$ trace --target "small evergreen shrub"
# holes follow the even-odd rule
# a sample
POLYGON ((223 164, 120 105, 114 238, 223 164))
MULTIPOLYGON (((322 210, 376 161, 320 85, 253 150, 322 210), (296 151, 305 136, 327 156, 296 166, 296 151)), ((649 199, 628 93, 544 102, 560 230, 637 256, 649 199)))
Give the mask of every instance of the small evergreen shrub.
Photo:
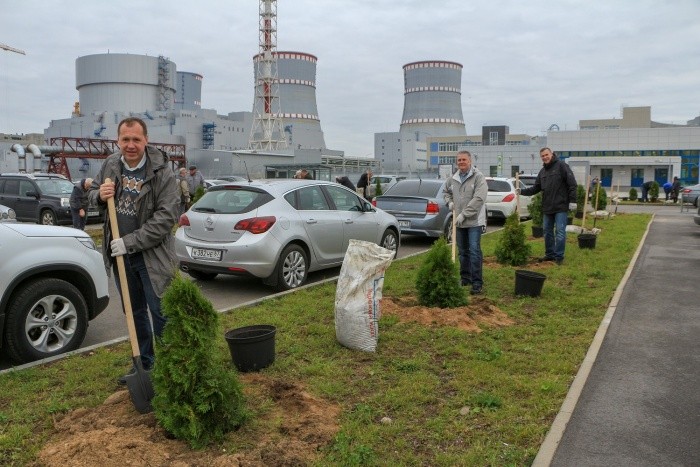
MULTIPOLYGON (((601 210, 605 210, 607 206, 608 202, 608 198, 606 190, 601 186, 598 191, 597 198, 597 206, 594 206, 594 210, 598 211, 601 210)), ((592 201, 595 205, 596 200, 596 196, 595 191, 593 195, 592 201)))
POLYGON ((376 181, 375 188, 376 188, 375 192, 375 196, 379 196, 383 194, 383 190, 381 184, 381 182, 379 178, 377 178, 376 181))
POLYGON ((582 215, 585 209, 586 203, 586 191, 584 185, 577 185, 577 204, 576 217, 578 218, 582 217, 582 215))
POLYGON ((526 238, 523 225, 519 222, 518 215, 515 211, 506 220, 503 233, 500 238, 496 247, 495 252, 496 258, 499 263, 514 266, 522 265, 527 263, 531 251, 531 247, 525 240, 526 238))
POLYGON ((194 197, 191 201, 192 204, 196 203, 205 193, 205 188, 201 185, 196 188, 195 192, 194 197))
POLYGON ((638 198, 638 193, 636 189, 637 188, 632 187, 629 191, 629 200, 632 201, 636 201, 638 198))
POLYGON ((424 261, 417 274, 416 286, 419 303, 424 306, 446 308, 452 308, 467 305, 468 301, 465 290, 461 285, 459 267, 451 258, 451 250, 444 237, 440 237, 429 250, 424 261))
POLYGON ((653 181, 648 194, 649 197, 651 202, 655 202, 658 200, 659 196, 659 186, 658 182, 654 181, 653 181))
POLYGON ((528 205, 528 210, 532 220, 532 225, 541 227, 543 224, 542 198, 542 192, 540 192, 535 195, 531 197, 530 203, 528 205))
POLYGON ((216 351, 216 343, 219 315, 193 282, 182 278, 178 272, 162 298, 162 311, 168 320, 161 340, 156 345, 156 364, 151 372, 155 395, 152 402, 156 418, 163 428, 177 438, 188 442, 192 448, 201 448, 212 442, 221 441, 227 433, 241 425, 246 418, 242 389, 235 371, 221 357, 216 351))

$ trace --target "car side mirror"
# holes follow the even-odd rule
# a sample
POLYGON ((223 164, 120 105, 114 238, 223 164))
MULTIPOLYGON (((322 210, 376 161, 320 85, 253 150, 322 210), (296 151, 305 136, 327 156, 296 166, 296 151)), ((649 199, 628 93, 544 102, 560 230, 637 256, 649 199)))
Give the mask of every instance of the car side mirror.
POLYGON ((39 199, 39 193, 35 191, 27 191, 25 194, 25 196, 29 197, 33 197, 37 199, 39 199))
POLYGON ((368 202, 364 202, 363 211, 364 212, 374 212, 374 207, 368 202))

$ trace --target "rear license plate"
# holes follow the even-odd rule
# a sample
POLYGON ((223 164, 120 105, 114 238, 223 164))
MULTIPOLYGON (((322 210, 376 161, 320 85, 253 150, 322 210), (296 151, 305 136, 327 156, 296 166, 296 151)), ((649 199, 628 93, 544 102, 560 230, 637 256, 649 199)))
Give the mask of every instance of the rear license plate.
POLYGON ((493 217, 494 215, 494 211, 487 211, 487 216, 489 217, 493 217))
POLYGON ((192 257, 198 259, 207 259, 212 260, 221 261, 222 257, 222 250, 216 250, 197 248, 192 248, 192 257))
POLYGON ((399 226, 402 228, 410 228, 411 224, 411 222, 410 221, 400 220, 399 222, 399 226))

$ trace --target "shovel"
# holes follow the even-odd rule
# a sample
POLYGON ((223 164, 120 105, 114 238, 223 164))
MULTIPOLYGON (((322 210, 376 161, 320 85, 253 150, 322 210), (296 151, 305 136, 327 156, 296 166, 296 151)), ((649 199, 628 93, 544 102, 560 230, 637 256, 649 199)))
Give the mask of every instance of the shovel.
POLYGON ((452 261, 455 262, 456 260, 456 206, 455 208, 453 204, 452 221, 452 246, 451 244, 452 249, 451 254, 452 252, 452 261))
MULTIPOLYGON (((150 371, 144 370, 141 360, 131 304, 123 256, 117 256, 116 259, 122 298, 132 352, 133 367, 135 368, 135 373, 126 375, 125 380, 133 403, 138 412, 144 414, 152 411, 151 400, 154 396, 154 392, 150 376, 150 371)), ((113 239, 120 239, 114 197, 110 197, 107 201, 110 226, 113 239)), ((106 178, 104 183, 111 183, 110 179, 106 178)))

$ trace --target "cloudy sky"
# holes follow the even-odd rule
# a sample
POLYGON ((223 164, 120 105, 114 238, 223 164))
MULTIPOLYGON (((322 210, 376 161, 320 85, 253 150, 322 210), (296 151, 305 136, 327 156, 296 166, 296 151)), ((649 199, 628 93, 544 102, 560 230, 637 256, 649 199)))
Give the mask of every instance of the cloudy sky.
MULTIPOLYGON (((512 133, 543 134, 554 122, 562 129, 576 129, 580 119, 619 117, 621 106, 651 106, 654 121, 682 124, 700 114, 700 0, 444 0, 439 2, 420 0, 278 0, 278 50, 306 52, 317 56, 317 104, 327 146, 357 157, 373 153, 373 133, 398 130, 403 110, 403 64, 423 60, 449 60, 463 64, 461 101, 468 134, 480 134, 482 125, 506 124, 512 133)), ((254 0, 204 0, 180 2, 169 0, 25 0, 19 1, 1 0, 0 43, 26 51, 26 56, 0 50, 0 132, 42 132, 52 119, 68 118, 79 95, 75 87, 75 61, 79 56, 109 52, 167 56, 181 70, 203 74, 202 106, 223 113, 253 109, 253 57, 258 51, 258 2, 254 0)))

